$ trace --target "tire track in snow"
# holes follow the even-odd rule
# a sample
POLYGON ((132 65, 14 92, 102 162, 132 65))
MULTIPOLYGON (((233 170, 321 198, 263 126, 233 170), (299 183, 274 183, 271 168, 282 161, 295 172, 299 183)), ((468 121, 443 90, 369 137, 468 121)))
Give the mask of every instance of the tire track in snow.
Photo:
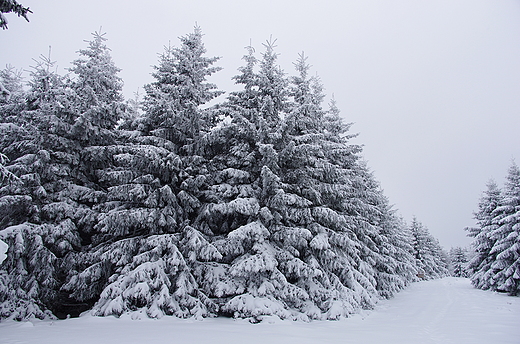
POLYGON ((424 333, 424 337, 428 338, 431 343, 446 343, 446 338, 442 326, 442 321, 450 311, 453 305, 453 295, 452 297, 453 288, 450 288, 451 284, 445 280, 442 286, 442 295, 439 295, 438 299, 430 301, 431 306, 427 316, 432 318, 425 325, 422 331, 424 333))

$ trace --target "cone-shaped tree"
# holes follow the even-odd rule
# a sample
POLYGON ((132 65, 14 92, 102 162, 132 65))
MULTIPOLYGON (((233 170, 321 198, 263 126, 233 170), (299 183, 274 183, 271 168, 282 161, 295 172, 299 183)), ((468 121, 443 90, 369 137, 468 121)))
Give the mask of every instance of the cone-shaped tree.
POLYGON ((476 255, 470 261, 468 266, 471 276, 472 284, 476 287, 482 289, 489 289, 491 286, 491 266, 496 258, 496 254, 490 254, 496 240, 491 237, 491 233, 498 227, 494 221, 494 212, 501 202, 502 198, 501 192, 497 184, 493 181, 489 181, 487 185, 487 189, 483 194, 479 202, 479 207, 478 211, 474 213, 474 217, 477 223, 476 227, 467 227, 468 235, 475 238, 472 243, 476 255))
POLYGON ((169 140, 188 150, 199 140, 202 131, 207 130, 200 105, 208 102, 223 92, 216 90, 216 85, 206 82, 207 78, 221 68, 212 66, 218 59, 217 57, 208 57, 204 55, 206 51, 202 41, 202 33, 199 27, 195 27, 194 32, 180 38, 182 44, 178 49, 168 46, 160 56, 160 63, 155 68, 153 75, 156 81, 145 86, 146 95, 144 100, 145 120, 144 131, 169 140))
POLYGON ((107 202, 102 204, 88 264, 79 267, 65 287, 78 301, 99 299, 92 312, 99 315, 119 315, 125 312, 141 311, 152 317, 173 314, 180 317, 205 316, 216 313, 217 306, 202 292, 193 274, 195 269, 209 261, 221 258, 220 254, 199 230, 189 225, 198 215, 201 204, 199 198, 204 187, 207 173, 205 159, 198 154, 201 134, 208 129, 204 120, 207 112, 199 107, 220 94, 213 85, 206 82, 206 78, 219 69, 211 65, 218 59, 206 57, 200 29, 195 27, 194 33, 181 37, 181 46, 177 48, 168 47, 160 57, 154 76, 155 81, 145 87, 144 118, 137 132, 120 131, 121 144, 104 147, 92 147, 86 154, 95 169, 99 182, 107 191, 107 202))
POLYGON ((495 290, 508 292, 512 295, 517 295, 520 290, 520 170, 517 165, 513 163, 509 169, 506 183, 501 204, 493 212, 494 217, 493 221, 498 226, 490 232, 490 238, 495 241, 493 247, 490 252, 491 255, 496 255, 496 260, 491 264, 492 278, 492 288, 495 290))
POLYGON ((74 127, 75 137, 87 145, 112 143, 110 129, 114 128, 124 110, 122 91, 123 82, 116 74, 121 70, 115 66, 110 54, 110 50, 106 45, 105 33, 94 32, 92 41, 87 41, 88 48, 79 50, 80 58, 73 61, 73 67, 69 70, 76 75, 72 85, 76 94, 75 109, 79 115, 74 127))

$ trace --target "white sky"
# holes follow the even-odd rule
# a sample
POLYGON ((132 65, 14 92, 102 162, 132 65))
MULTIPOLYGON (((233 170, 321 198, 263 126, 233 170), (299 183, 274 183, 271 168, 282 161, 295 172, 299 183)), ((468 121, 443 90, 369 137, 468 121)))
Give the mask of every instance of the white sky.
POLYGON ((225 68, 211 80, 226 92, 235 89, 231 78, 242 64, 241 59, 250 40, 258 53, 269 36, 277 39, 280 64, 287 73, 293 74, 292 63, 303 50, 314 70, 320 75, 330 99, 333 92, 346 121, 355 123, 351 130, 361 135, 353 142, 364 144, 364 155, 390 200, 408 222, 414 214, 446 248, 470 243, 463 228, 474 224, 472 216, 487 181, 492 177, 502 186, 512 158, 520 164, 520 0, 439 0, 433 1, 399 0, 394 1, 298 0, 255 1, 243 0, 138 1, 108 0, 73 1, 67 0, 18 0, 33 10, 29 22, 8 13, 9 29, 0 33, 0 67, 10 64, 18 68, 28 69, 39 55, 48 53, 48 47, 52 45, 52 58, 58 62, 60 72, 65 72, 93 32, 101 27, 106 33, 114 61, 123 71, 119 74, 125 82, 125 95, 131 98, 135 90, 152 81, 150 72, 165 44, 178 45, 178 38, 193 30, 195 22, 203 29, 208 56, 223 56, 217 64, 225 68))

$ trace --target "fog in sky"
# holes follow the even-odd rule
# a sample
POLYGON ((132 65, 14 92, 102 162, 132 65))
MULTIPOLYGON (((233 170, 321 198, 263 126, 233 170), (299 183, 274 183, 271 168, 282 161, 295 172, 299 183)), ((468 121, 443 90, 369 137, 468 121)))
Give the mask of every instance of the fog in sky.
POLYGON ((513 158, 520 164, 520 1, 512 0, 360 1, 333 1, 279 0, 275 1, 221 0, 159 1, 100 0, 81 1, 59 0, 18 0, 22 5, 31 7, 30 24, 12 14, 6 14, 10 29, 0 32, 0 67, 10 64, 17 68, 28 70, 40 54, 46 55, 52 45, 51 58, 58 62, 58 71, 64 74, 92 32, 101 29, 105 32, 115 62, 125 83, 124 94, 129 99, 143 85, 152 81, 150 74, 164 45, 178 45, 178 38, 192 31, 196 23, 202 28, 208 56, 222 56, 218 64, 224 69, 211 78, 220 88, 228 92, 236 88, 231 79, 241 65, 246 46, 252 43, 258 53, 262 51, 262 43, 272 36, 277 42, 280 64, 287 74, 293 74, 293 63, 303 50, 312 68, 322 79, 329 100, 333 93, 345 121, 354 123, 352 132, 361 134, 352 142, 364 144, 364 156, 391 202, 408 223, 414 214, 445 247, 465 246, 471 242, 462 228, 475 224, 472 215, 488 180, 493 177, 501 186, 513 158))

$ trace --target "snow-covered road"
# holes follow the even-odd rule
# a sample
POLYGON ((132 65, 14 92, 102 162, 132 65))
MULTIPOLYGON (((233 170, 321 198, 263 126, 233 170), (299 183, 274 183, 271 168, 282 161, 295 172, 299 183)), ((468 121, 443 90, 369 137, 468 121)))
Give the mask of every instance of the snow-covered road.
POLYGON ((231 344, 236 343, 253 344, 257 343, 268 344, 344 343, 425 344, 431 343, 482 344, 520 343, 520 298, 474 289, 468 279, 454 278, 416 283, 390 300, 381 302, 375 310, 334 322, 329 321, 306 323, 269 319, 259 324, 253 325, 244 320, 236 320, 220 318, 201 321, 166 318, 159 320, 144 319, 140 321, 125 319, 84 317, 65 321, 24 323, 6 322, 0 323, 0 344, 38 343, 69 344, 97 343, 137 343, 141 344, 156 343, 231 344))

